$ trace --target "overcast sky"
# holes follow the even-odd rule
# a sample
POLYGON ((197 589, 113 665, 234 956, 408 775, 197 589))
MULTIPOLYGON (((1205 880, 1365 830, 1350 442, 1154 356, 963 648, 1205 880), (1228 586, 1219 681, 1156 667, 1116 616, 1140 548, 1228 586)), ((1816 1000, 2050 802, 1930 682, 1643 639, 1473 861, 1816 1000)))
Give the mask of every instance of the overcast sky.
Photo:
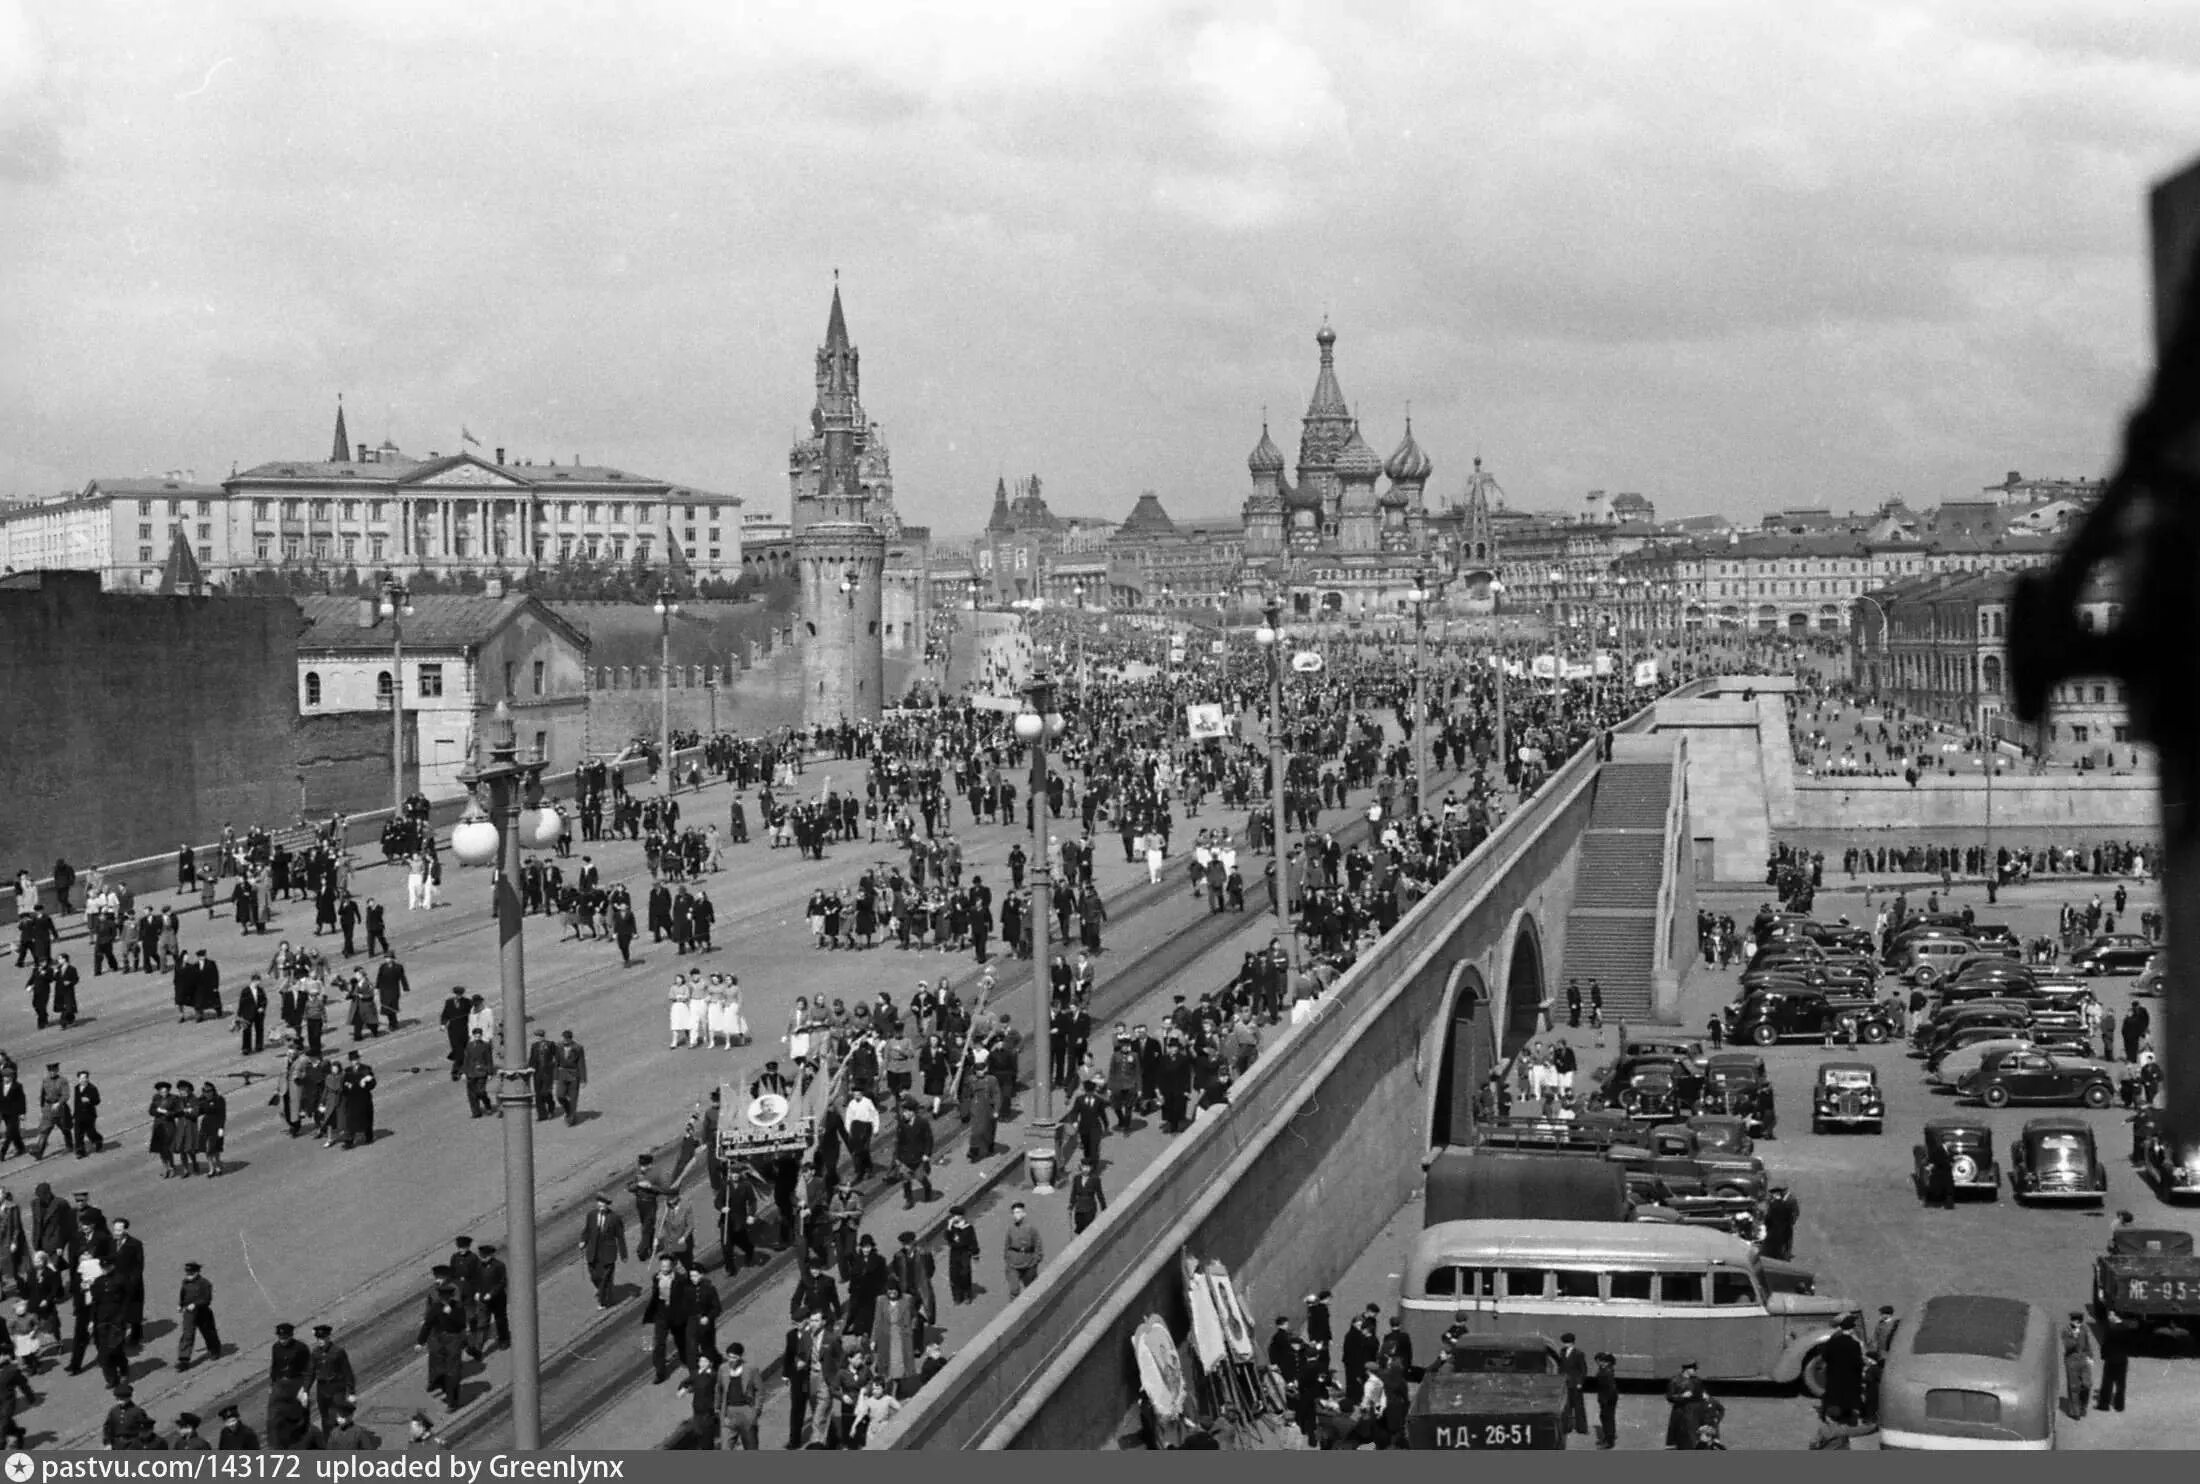
POLYGON ((2200 146, 2200 7, 2179 0, 1947 3, 1160 4, 1156 3, 702 4, 0 0, 0 493, 46 494, 91 478, 324 456, 339 390, 355 438, 453 452, 462 426, 517 457, 608 462, 784 508, 786 446, 810 408, 812 367, 837 265, 871 414, 886 430, 905 515, 957 532, 982 524, 996 474, 1041 473, 1055 508, 1119 517, 1149 487, 1177 514, 1236 510, 1265 404, 1279 445, 1293 453, 1325 312, 1337 329, 1340 379, 1379 454, 1396 445, 1407 403, 1447 496, 1480 453, 1518 507, 1577 506, 1588 489, 1641 490, 1667 515, 1956 496, 2003 474, 2098 474, 2148 364, 2143 191, 2200 146))

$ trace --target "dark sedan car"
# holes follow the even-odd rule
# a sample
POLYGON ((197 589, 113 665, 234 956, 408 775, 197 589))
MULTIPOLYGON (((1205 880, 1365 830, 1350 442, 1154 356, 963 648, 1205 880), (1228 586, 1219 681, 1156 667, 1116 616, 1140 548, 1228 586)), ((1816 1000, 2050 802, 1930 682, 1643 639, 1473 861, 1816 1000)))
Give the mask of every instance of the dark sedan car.
POLYGON ((1891 1015, 1883 1006, 1855 999, 1831 997, 1815 987, 1775 986, 1749 993, 1745 999, 1726 1010, 1729 1040, 1769 1046, 1784 1040, 1815 1039, 1841 1034, 1845 1021, 1854 1019, 1860 1040, 1876 1043, 1887 1041, 1895 1031, 1891 1015))
POLYGON ((2081 1119, 2065 1116, 2028 1120, 2012 1146, 2009 1176, 2012 1195, 2019 1200, 2045 1200, 2105 1202, 2108 1173, 2099 1158, 2092 1126, 2081 1119))
POLYGON ((2096 1060, 2046 1052, 2030 1046, 1990 1054, 1979 1068, 1958 1085, 1959 1093, 1994 1108, 2016 1103, 2081 1104, 2095 1108, 2109 1107, 2116 1097, 2112 1071, 2096 1060))
POLYGON ((1946 1156, 1952 1170, 1954 1193, 1959 1196, 1968 1191, 1994 1201, 1999 1198, 2000 1171, 1994 1157, 1992 1133, 1983 1123, 1961 1119, 1929 1122, 1923 1131, 1923 1141, 1913 1148, 1913 1181, 1922 1200, 1928 1191, 1928 1167, 1936 1155, 1946 1156))
POLYGON ((2089 976, 2138 975, 2157 951, 2156 945, 2137 935, 2114 935, 2098 939, 2074 955, 2071 966, 2078 973, 2089 976))
POLYGON ((1812 1132, 1823 1133, 1830 1125, 1848 1129, 1865 1128, 1876 1134, 1884 1129, 1885 1103, 1874 1066, 1862 1063, 1834 1062, 1821 1064, 1813 1096, 1812 1132))

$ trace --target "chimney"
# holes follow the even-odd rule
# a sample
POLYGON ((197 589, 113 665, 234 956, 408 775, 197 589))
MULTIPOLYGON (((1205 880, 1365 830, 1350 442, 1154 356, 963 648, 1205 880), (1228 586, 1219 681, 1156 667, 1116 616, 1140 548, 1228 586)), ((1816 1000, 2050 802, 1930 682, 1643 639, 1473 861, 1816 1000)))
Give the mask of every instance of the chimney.
POLYGON ((506 451, 503 446, 498 446, 495 450, 495 463, 500 467, 505 464, 505 455, 506 451))
POLYGON ((376 598, 362 596, 358 601, 357 610, 357 627, 364 630, 376 628, 378 616, 378 606, 376 598))
POLYGON ((504 584, 501 577, 492 575, 484 579, 484 595, 491 599, 501 599, 504 595, 504 584))
POLYGON ((368 445, 364 442, 359 442, 357 446, 357 462, 366 463, 370 462, 368 445))

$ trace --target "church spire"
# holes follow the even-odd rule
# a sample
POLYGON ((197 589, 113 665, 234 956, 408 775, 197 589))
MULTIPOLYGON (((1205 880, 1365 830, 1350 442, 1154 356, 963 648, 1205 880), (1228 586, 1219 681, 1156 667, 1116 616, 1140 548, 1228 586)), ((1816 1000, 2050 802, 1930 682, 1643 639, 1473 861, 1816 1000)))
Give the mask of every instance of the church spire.
POLYGON ((342 402, 342 394, 339 392, 334 426, 333 447, 330 461, 339 463, 350 462, 353 457, 348 435, 342 402))
POLYGON ((834 285, 825 344, 827 351, 845 351, 850 345, 838 283, 837 267, 834 271, 834 285))

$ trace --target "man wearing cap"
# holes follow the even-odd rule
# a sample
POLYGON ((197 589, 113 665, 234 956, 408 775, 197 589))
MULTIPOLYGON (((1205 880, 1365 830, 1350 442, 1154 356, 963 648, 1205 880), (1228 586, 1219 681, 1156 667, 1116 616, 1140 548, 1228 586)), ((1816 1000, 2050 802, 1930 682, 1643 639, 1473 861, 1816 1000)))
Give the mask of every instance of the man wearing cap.
POLYGON ((557 1100, 564 1113, 567 1126, 575 1126, 579 1121, 579 1103, 581 1090, 588 1080, 585 1051, 570 1029, 563 1031, 557 1051, 555 1086, 557 1100))
POLYGON ((407 1442, 405 1451, 409 1453, 438 1453, 451 1451, 448 1443, 434 1432, 432 1422, 424 1412, 416 1411, 409 1420, 407 1442))
POLYGON ((668 1379, 669 1371, 665 1350, 668 1337, 682 1366, 693 1369, 693 1358, 688 1345, 687 1326, 694 1309, 693 1284, 670 1252, 660 1255, 656 1272, 651 1277, 650 1294, 641 1319, 652 1326, 652 1361, 657 1385, 668 1379))
POLYGON ((949 1280, 951 1302, 958 1305, 972 1302, 974 1295, 974 1267, 980 1251, 977 1229, 967 1218, 964 1207, 958 1204, 951 1207, 943 1238, 948 1254, 949 1280))
POLYGON ((347 1351, 333 1342, 333 1326, 318 1323, 312 1330, 315 1342, 311 1356, 312 1372, 311 1389, 317 1404, 322 1431, 326 1434, 334 1430, 338 1405, 356 1401, 356 1377, 347 1351))
POLYGON ((337 1425, 325 1433, 324 1446, 328 1451, 375 1451, 381 1448, 380 1435, 356 1423, 356 1404, 345 1401, 337 1407, 337 1425))
POLYGON ((427 1390, 441 1394, 448 1409, 459 1408, 466 1320, 458 1286, 448 1266, 439 1265, 432 1269, 432 1287, 425 1301, 423 1321, 416 1335, 416 1349, 427 1352, 427 1390))
POLYGON ((1823 1347, 1825 1375, 1824 1403, 1827 1411, 1843 1423, 1853 1423, 1861 1415, 1864 1399, 1865 1354, 1857 1314, 1841 1315, 1834 1334, 1823 1347))
POLYGON ((932 1201, 931 1163, 935 1142, 934 1130, 930 1119, 915 1097, 904 1092, 900 1097, 894 1145, 896 1172, 900 1179, 906 1209, 913 1209, 920 1197, 927 1202, 932 1201))
POLYGON ((374 1134, 374 1091, 377 1085, 373 1069, 363 1061, 360 1052, 353 1050, 348 1053, 341 1080, 339 1124, 345 1150, 351 1150, 357 1140, 372 1145, 374 1134))
POLYGON ((495 1071, 494 1049, 477 1031, 462 1049, 457 1070, 464 1082, 470 1116, 477 1119, 495 1113, 495 1104, 488 1092, 488 1083, 495 1071))
POLYGON ((2064 1410, 2073 1419, 2083 1418, 2089 1409, 2092 1386, 2092 1364, 2095 1352, 2093 1337, 2082 1312, 2071 1310, 2061 1341, 2064 1375, 2064 1410))
POLYGON ((178 1415, 176 1422, 176 1430, 166 1441, 166 1447, 173 1451, 214 1451, 213 1445, 198 1432, 202 1421, 196 1413, 186 1411, 178 1415))
POLYGON ((654 1242, 659 1203, 668 1193, 667 1188, 655 1180, 653 1170, 653 1155, 646 1152, 637 1155, 635 1176, 627 1188, 634 1199, 639 1233, 636 1255, 641 1260, 649 1261, 655 1249, 654 1242))
POLYGON ((39 1090, 41 1122, 38 1132, 38 1143, 32 1151, 34 1159, 43 1160, 49 1140, 57 1127, 65 1146, 74 1146, 75 1140, 71 1116, 71 1101, 69 1085, 62 1075, 59 1061, 46 1064, 46 1073, 39 1090))
POLYGON ((453 986, 438 1018, 445 1032, 449 1050, 448 1059, 451 1069, 451 1080, 460 1080, 462 1058, 469 1041, 469 1021, 472 1009, 462 986, 453 986))
POLYGON ((530 1075, 530 1085, 534 1095, 536 1122, 547 1121, 556 1114, 556 1095, 555 1084, 558 1066, 557 1048, 548 1040, 547 1031, 538 1027, 527 1051, 527 1063, 530 1075))
POLYGON ((486 1322, 493 1330, 496 1346, 508 1350, 511 1345, 509 1322, 509 1278, 507 1269, 494 1244, 483 1244, 479 1250, 481 1261, 478 1279, 482 1313, 486 1322))
POLYGON ((612 1208, 611 1195, 600 1193, 596 1198, 596 1210, 585 1220, 580 1247, 600 1309, 609 1307, 611 1288, 617 1263, 627 1258, 627 1246, 623 1222, 612 1208))
POLYGON ((231 1403, 219 1409, 218 1416, 222 1423, 215 1441, 215 1451, 259 1451, 261 1446, 259 1435, 241 1420, 240 1408, 231 1403))
POLYGON ((218 1359, 222 1349, 212 1308, 213 1286, 203 1275, 201 1264, 193 1260, 184 1264, 184 1276, 179 1289, 179 1338, 176 1365, 178 1372, 187 1371, 193 1363, 194 1341, 203 1336, 209 1359, 218 1359))
POLYGON ((133 1389, 126 1381, 111 1388, 117 1401, 107 1414, 102 1429, 103 1444, 111 1451, 142 1451, 159 1446, 152 1420, 133 1400, 133 1389))

